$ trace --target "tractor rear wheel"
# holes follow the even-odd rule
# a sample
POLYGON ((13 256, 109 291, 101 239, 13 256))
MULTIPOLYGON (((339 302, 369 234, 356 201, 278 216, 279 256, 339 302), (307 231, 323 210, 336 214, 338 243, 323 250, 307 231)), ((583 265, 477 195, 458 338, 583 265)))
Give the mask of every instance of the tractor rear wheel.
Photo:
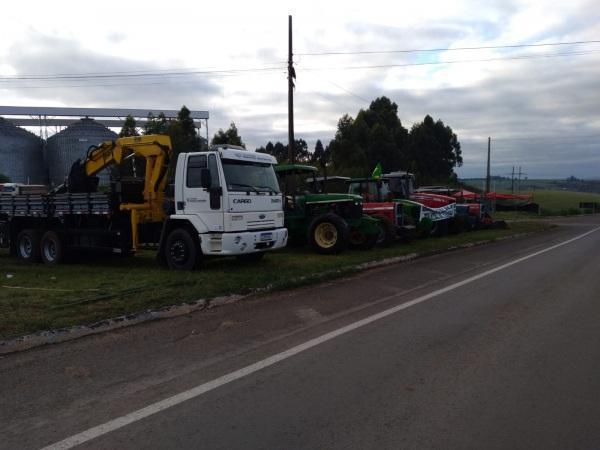
POLYGON ((328 213, 316 217, 310 224, 308 232, 308 241, 315 251, 322 254, 336 254, 342 252, 348 246, 349 234, 349 229, 347 223, 340 217, 334 214, 328 213))
POLYGON ((431 230, 431 235, 437 237, 447 236, 449 229, 449 222, 447 218, 446 220, 442 220, 433 222, 433 226, 431 230))

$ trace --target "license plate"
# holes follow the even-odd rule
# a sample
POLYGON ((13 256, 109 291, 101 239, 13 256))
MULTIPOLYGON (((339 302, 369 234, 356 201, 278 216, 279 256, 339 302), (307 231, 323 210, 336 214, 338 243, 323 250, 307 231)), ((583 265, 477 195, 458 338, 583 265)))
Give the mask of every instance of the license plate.
POLYGON ((260 236, 260 241, 269 241, 273 240, 273 233, 269 233, 271 232, 267 233, 261 233, 260 236))

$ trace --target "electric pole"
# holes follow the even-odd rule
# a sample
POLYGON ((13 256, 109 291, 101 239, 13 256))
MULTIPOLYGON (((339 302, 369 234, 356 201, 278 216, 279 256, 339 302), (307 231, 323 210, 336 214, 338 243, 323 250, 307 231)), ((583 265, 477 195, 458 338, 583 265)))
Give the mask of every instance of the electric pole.
POLYGON ((292 165, 295 161, 295 149, 294 126, 293 92, 294 88, 294 80, 296 77, 295 71, 293 65, 292 38, 292 16, 288 15, 289 23, 289 38, 288 61, 288 158, 292 165))
POLYGON ((512 167, 511 185, 511 194, 514 194, 514 182, 515 170, 515 166, 512 167))
POLYGON ((491 137, 488 137, 488 144, 487 163, 487 167, 486 184, 485 193, 489 193, 490 191, 490 155, 491 137))

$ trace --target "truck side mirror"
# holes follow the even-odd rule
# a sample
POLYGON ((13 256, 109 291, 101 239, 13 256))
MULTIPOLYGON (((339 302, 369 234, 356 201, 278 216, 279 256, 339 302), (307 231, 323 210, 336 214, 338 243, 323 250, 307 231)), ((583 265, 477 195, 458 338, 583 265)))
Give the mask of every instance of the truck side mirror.
POLYGON ((200 176, 201 180, 201 185, 203 188, 210 189, 212 184, 212 182, 211 173, 209 169, 203 168, 201 171, 200 176))

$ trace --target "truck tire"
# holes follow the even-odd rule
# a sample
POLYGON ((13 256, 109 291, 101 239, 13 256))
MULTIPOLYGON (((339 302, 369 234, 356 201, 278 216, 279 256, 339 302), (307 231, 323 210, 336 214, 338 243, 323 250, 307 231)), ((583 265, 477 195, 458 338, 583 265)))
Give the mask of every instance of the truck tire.
POLYGON ((201 256, 201 252, 196 242, 189 232, 183 228, 176 228, 169 233, 164 250, 166 262, 168 267, 173 270, 194 270, 199 264, 201 256))
POLYGON ((308 231, 308 240, 310 245, 314 248, 317 253, 324 254, 336 254, 342 252, 348 246, 349 236, 349 228, 346 222, 341 218, 334 214, 329 213, 318 216, 310 223, 308 231))
POLYGON ((379 220, 379 224, 378 224, 380 231, 376 241, 376 245, 386 247, 392 244, 396 239, 396 228, 394 224, 386 217, 380 216, 373 216, 379 220))
POLYGON ((43 235, 40 242, 40 247, 41 259, 45 264, 56 265, 64 261, 65 257, 65 246, 63 238, 57 232, 51 231, 46 231, 43 235))
POLYGON ((24 261, 31 262, 40 262, 40 234, 37 230, 31 229, 24 229, 18 234, 16 244, 16 255, 24 261))

